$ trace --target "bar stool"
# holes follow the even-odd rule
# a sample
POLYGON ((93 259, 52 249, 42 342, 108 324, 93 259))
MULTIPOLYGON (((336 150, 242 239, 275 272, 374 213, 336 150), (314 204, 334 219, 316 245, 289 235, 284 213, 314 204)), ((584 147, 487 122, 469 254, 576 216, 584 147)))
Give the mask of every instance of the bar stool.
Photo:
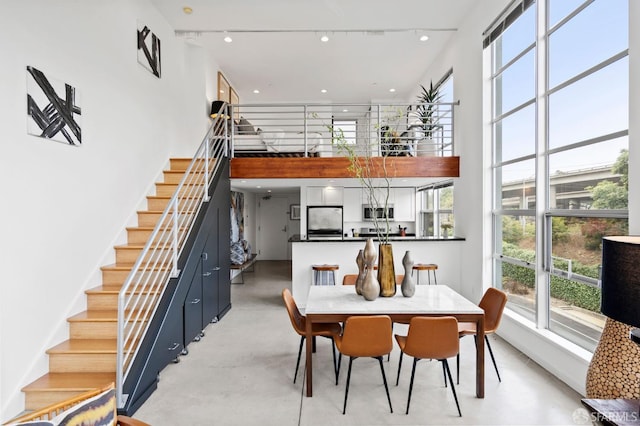
POLYGON ((339 268, 339 265, 331 264, 323 264, 321 265, 312 265, 312 269, 314 273, 314 285, 335 285, 336 281, 336 272, 339 268))
POLYGON ((436 270, 438 269, 438 264, 428 264, 418 263, 413 265, 413 270, 417 270, 417 284, 420 285, 420 271, 427 271, 428 281, 429 285, 431 285, 431 274, 433 272, 434 282, 437 286, 436 270))

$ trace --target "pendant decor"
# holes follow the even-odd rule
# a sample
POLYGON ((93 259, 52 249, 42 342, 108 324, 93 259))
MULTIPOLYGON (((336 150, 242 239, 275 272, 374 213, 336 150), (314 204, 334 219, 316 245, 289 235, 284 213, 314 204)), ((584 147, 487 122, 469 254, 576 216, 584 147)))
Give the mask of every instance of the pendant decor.
POLYGON ((356 258, 356 262, 358 267, 358 274, 355 285, 355 290, 358 295, 362 295, 362 287, 366 273, 365 266, 364 253, 364 249, 360 249, 358 254, 356 258))
POLYGON ((383 244, 379 244, 378 269, 378 279, 380 286, 380 297, 393 297, 396 293, 396 289, 395 272, 393 259, 392 244, 383 244))
POLYGON ((401 291, 404 297, 412 297, 415 293, 415 282, 411 276, 413 269, 414 262, 411 256, 410 251, 406 251, 402 261, 404 269, 404 277, 401 284, 401 291))
POLYGON ((375 276, 373 267, 376 257, 375 247, 372 238, 368 238, 366 242, 364 251, 363 253, 365 269, 365 277, 362 286, 362 296, 369 301, 375 300, 380 295, 380 286, 375 276))

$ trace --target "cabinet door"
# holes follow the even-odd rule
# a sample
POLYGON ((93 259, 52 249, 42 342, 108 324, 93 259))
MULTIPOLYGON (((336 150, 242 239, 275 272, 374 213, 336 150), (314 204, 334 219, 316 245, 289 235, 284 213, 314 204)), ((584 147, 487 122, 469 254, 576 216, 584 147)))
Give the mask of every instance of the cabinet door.
POLYGON ((216 209, 213 220, 209 221, 211 228, 202 255, 202 293, 203 301, 202 330, 211 322, 217 320, 220 309, 219 304, 219 292, 220 266, 218 248, 218 241, 219 236, 218 227, 218 221, 219 209, 216 209))
POLYGON ((307 205, 324 205, 323 194, 323 189, 325 188, 319 187, 307 187, 307 205))
POLYGON ((332 188, 324 188, 323 193, 323 204, 328 205, 342 206, 344 201, 343 192, 343 188, 330 187, 332 188))
POLYGON ((394 188, 394 211, 395 221, 415 221, 416 198, 415 189, 413 188, 394 188))
POLYGON ((189 289, 184 302, 183 309, 184 343, 185 348, 192 340, 200 340, 202 329, 202 259, 200 259, 192 277, 189 289))
POLYGON ((344 188, 344 207, 343 212, 344 222, 360 222, 363 220, 362 215, 362 188, 344 188))

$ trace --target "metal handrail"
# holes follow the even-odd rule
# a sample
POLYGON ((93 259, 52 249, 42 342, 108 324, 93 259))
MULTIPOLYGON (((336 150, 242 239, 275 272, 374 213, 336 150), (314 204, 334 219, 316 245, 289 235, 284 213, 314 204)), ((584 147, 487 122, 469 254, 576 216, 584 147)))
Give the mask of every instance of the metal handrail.
POLYGON ((360 156, 454 156, 454 108, 458 102, 370 104, 328 104, 306 103, 238 104, 230 105, 235 124, 230 130, 231 142, 231 157, 288 154, 307 157, 312 156, 328 157, 345 155, 336 136, 334 122, 338 120, 355 122, 357 128, 348 153, 360 156), (427 124, 421 120, 420 110, 431 110, 427 124))
POLYGON ((227 121, 222 115, 218 114, 186 170, 183 177, 156 224, 148 240, 134 264, 118 295, 117 351, 116 360, 116 395, 119 409, 125 406, 128 395, 124 395, 123 386, 163 294, 170 280, 179 276, 178 258, 191 231, 202 204, 209 201, 208 188, 222 164, 222 158, 228 155, 228 130, 227 121))

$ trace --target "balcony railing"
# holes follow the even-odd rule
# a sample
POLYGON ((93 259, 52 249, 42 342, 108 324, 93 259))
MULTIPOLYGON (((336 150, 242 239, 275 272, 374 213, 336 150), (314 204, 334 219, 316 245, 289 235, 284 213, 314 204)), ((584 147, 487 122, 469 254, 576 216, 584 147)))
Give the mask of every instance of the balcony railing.
POLYGON ((363 156, 454 156, 454 107, 460 103, 422 104, 247 104, 229 105, 228 115, 233 118, 226 130, 232 157, 261 156, 298 156, 302 157, 363 156), (421 116, 420 111, 430 110, 428 118, 421 116))

